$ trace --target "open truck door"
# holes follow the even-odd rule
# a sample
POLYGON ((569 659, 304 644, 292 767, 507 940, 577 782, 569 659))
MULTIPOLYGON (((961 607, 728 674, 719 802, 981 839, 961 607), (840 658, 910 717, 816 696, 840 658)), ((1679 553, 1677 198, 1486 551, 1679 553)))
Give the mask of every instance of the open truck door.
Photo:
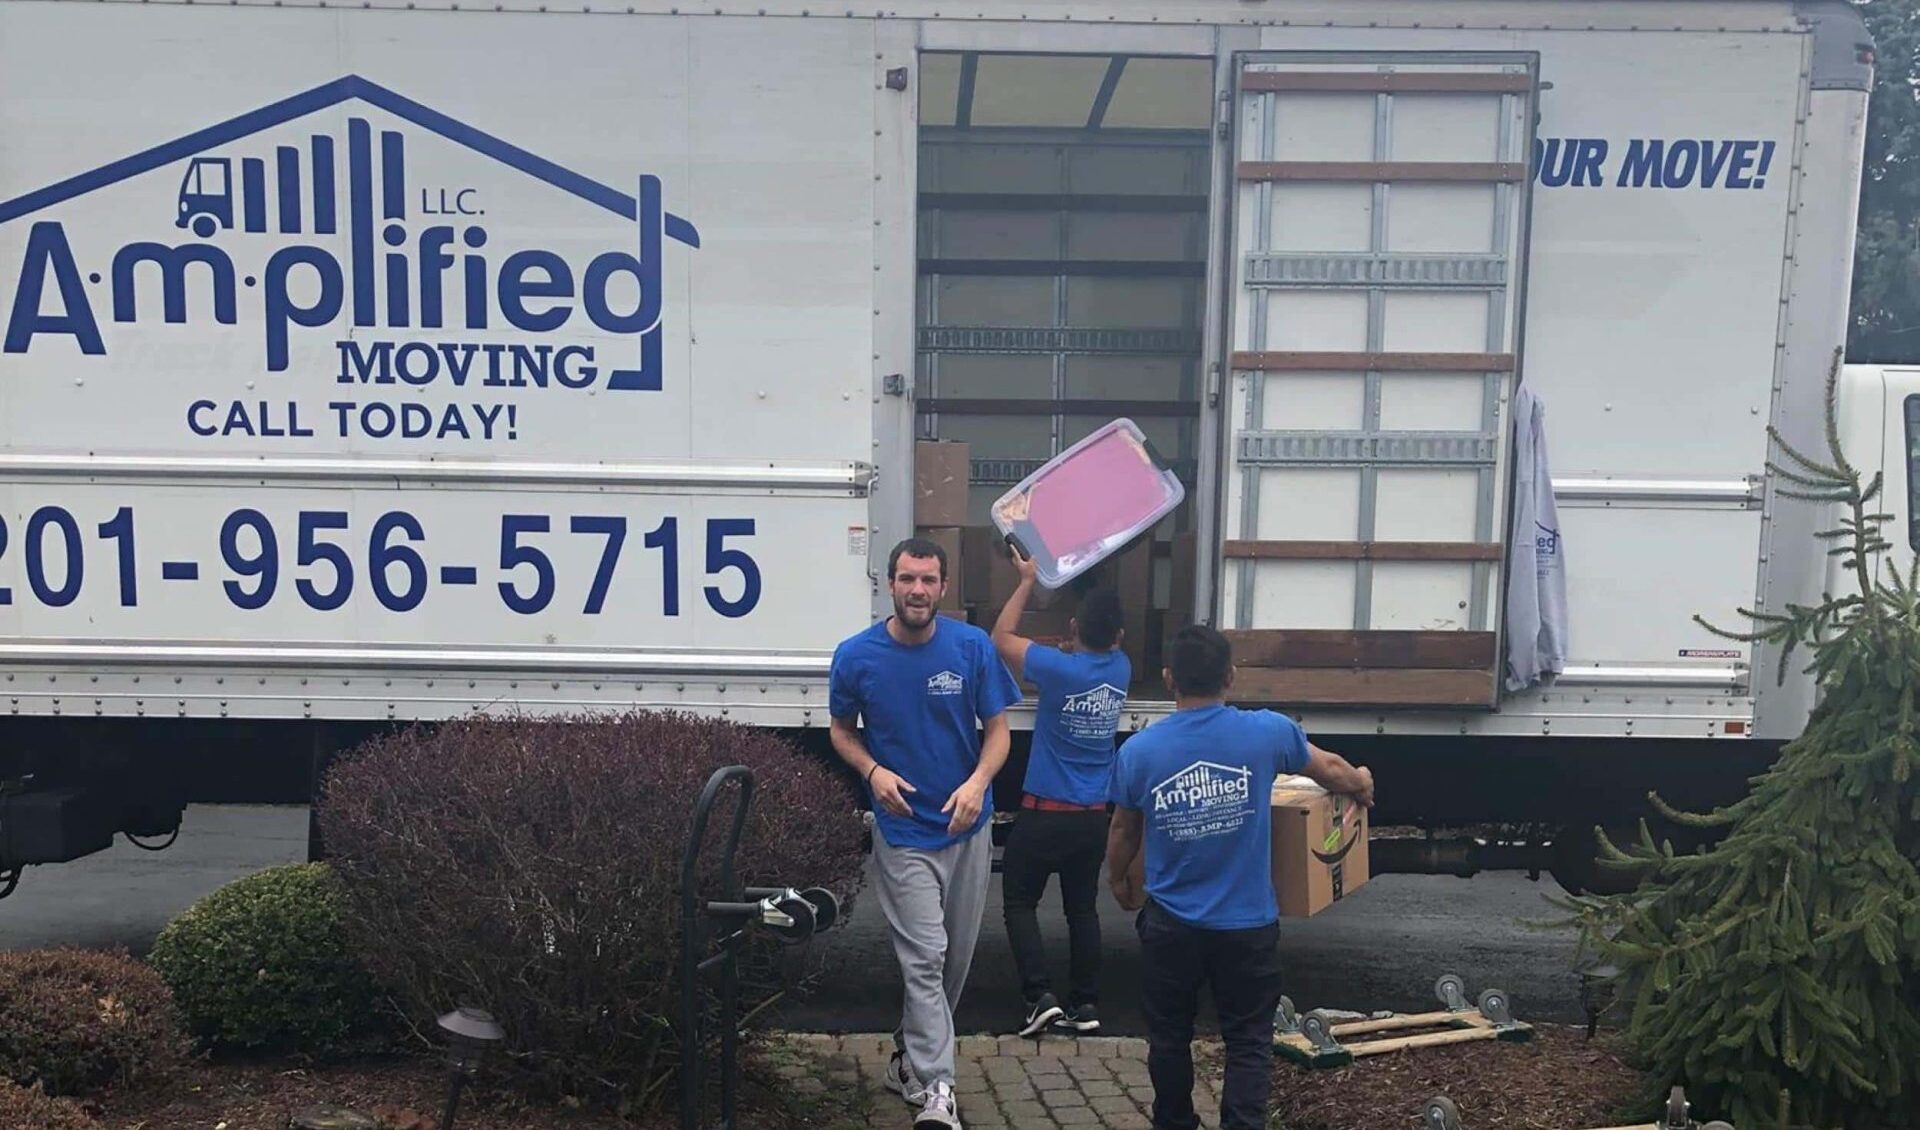
POLYGON ((1240 55, 1225 73, 1224 103, 1231 108, 1226 326, 1228 386, 1222 405, 1214 619, 1234 639, 1242 700, 1304 706, 1491 708, 1499 698, 1501 614, 1513 446, 1509 406, 1519 378, 1538 64, 1536 54, 1261 52, 1240 55))

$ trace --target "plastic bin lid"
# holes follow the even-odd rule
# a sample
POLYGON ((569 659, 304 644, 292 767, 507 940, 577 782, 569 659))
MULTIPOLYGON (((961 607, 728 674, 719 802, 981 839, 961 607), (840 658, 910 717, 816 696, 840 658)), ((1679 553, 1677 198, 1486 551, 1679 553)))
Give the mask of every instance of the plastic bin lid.
POLYGON ((1056 589, 1118 551, 1184 501, 1184 487, 1133 420, 1122 418, 1108 423, 1039 468, 993 504, 990 516, 996 527, 1037 562, 1038 582, 1050 589, 1056 589))

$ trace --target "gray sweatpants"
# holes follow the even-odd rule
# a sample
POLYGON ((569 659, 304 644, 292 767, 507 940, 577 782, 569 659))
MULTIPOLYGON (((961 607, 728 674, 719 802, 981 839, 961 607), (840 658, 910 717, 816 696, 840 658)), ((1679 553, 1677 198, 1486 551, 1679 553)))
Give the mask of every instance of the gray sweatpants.
POLYGON ((937 851, 891 846, 877 830, 873 840, 878 899, 887 921, 904 985, 903 1016, 894 1038, 921 1086, 955 1079, 955 1032, 953 1019, 969 970, 980 930, 991 874, 992 846, 990 825, 965 841, 937 851))

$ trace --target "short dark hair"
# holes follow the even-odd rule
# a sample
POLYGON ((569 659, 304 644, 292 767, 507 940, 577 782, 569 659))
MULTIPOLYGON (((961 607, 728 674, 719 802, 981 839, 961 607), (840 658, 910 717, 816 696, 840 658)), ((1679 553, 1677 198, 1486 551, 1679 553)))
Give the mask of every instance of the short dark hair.
POLYGON ((1225 690, 1232 665, 1231 643, 1219 631, 1204 625, 1191 625, 1181 629, 1167 644, 1167 665, 1171 670, 1176 692, 1186 697, 1203 698, 1217 696, 1225 690))
POLYGON ((1076 615, 1079 642, 1090 649, 1107 650, 1114 646, 1123 627, 1123 609, 1117 593, 1105 588, 1088 593, 1080 602, 1076 615))
POLYGON ((918 558, 936 558, 939 564, 941 581, 946 581, 948 562, 945 550, 935 542, 917 536, 902 540, 891 551, 888 561, 887 577, 890 582, 896 577, 898 561, 903 555, 918 558))

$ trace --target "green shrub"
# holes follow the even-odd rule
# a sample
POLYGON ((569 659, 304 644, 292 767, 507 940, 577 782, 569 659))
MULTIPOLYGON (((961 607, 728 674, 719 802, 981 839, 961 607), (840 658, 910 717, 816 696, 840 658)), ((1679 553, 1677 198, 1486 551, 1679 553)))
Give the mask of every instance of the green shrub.
POLYGON ((172 989, 187 1029, 214 1049, 229 1051, 301 1053, 318 1056, 336 1052, 377 1024, 379 993, 342 929, 340 882, 324 863, 274 867, 230 883, 182 913, 158 936, 149 958, 172 989))
MULTIPOLYGON (((617 716, 547 719, 474 717, 376 739, 328 774, 319 811, 322 832, 348 893, 351 925, 383 983, 394 987, 421 1032, 433 1033, 433 1015, 463 1004, 488 1009, 507 1031, 505 1063, 531 1088, 641 1116, 674 1100, 681 1007, 679 977, 679 873, 695 801, 714 770, 738 762, 755 773, 755 795, 736 863, 743 883, 826 887, 843 895, 849 912, 862 875, 864 830, 847 774, 767 731, 677 713, 634 711, 617 716)), ((742 1023, 766 1022, 756 1010, 804 979, 805 956, 776 949, 762 937, 743 954, 742 1023)), ((710 885, 738 793, 730 787, 715 811, 702 861, 710 885)))
POLYGON ((0 1126, 25 1128, 30 1127, 40 1130, 103 1130, 102 1126, 81 1107, 69 1099, 50 1097, 37 1085, 31 1088, 22 1087, 9 1080, 0 1079, 0 1126))
POLYGON ((167 986, 151 968, 122 954, 62 948, 0 954, 0 1077, 28 1086, 38 1085, 51 1095, 86 1095, 102 1088, 160 1077, 179 1066, 184 1050, 176 1025, 176 1012, 167 986))

